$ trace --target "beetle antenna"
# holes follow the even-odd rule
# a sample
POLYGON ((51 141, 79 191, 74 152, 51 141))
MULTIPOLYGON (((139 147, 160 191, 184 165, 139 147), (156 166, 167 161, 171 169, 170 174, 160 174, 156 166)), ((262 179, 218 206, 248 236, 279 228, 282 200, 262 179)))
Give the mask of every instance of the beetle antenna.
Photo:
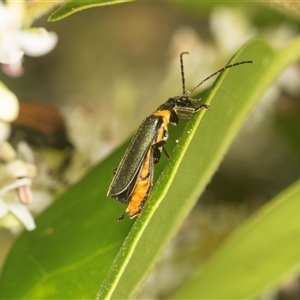
POLYGON ((183 57, 184 54, 189 54, 189 52, 182 52, 180 55, 180 60, 181 74, 182 84, 183 94, 185 94, 185 81, 184 72, 183 57))
MULTIPOLYGON (((203 80, 193 88, 185 94, 185 92, 183 89, 183 95, 189 96, 192 92, 212 77, 224 71, 229 68, 244 64, 253 63, 252 59, 247 61, 243 61, 239 62, 229 65, 226 66, 220 69, 209 76, 203 80)), ((183 73, 183 70, 182 71, 183 73)), ((184 83, 184 80, 183 81, 184 83)))

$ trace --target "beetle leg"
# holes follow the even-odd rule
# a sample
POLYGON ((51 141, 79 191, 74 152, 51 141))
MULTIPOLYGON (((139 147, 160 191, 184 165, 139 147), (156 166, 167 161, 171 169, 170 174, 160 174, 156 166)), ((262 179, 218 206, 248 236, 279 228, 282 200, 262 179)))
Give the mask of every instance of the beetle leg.
POLYGON ((163 150, 167 158, 170 159, 170 156, 164 146, 163 149, 163 150))
POLYGON ((210 109, 210 105, 204 104, 201 105, 195 109, 195 112, 197 112, 204 108, 204 109, 209 110, 210 109))
POLYGON ((126 210, 121 216, 115 219, 117 222, 118 222, 124 219, 124 218, 126 214, 126 210))
POLYGON ((178 113, 178 116, 182 119, 190 119, 192 115, 195 111, 191 112, 191 114, 186 114, 178 113))

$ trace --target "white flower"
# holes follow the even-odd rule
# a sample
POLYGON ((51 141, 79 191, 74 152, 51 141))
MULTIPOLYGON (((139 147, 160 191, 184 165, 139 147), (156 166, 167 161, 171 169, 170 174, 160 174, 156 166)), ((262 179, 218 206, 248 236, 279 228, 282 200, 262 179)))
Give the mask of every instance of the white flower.
POLYGON ((7 122, 11 122, 11 121, 15 120, 18 115, 19 111, 19 103, 17 98, 14 93, 13 93, 9 90, 0 82, 0 120, 7 122))
POLYGON ((3 140, 2 142, 1 137, 1 124, 8 124, 0 121, 0 158, 5 162, 7 162, 11 161, 15 159, 17 154, 13 147, 12 146, 9 142, 3 140))
MULTIPOLYGON (((30 191, 31 179, 27 178, 23 178, 21 179, 17 179, 12 183, 5 186, 0 190, 0 219, 4 219, 8 214, 14 215, 24 226, 28 230, 32 230, 36 228, 34 220, 28 208, 23 204, 17 201, 17 197, 13 197, 13 200, 9 200, 5 201, 3 197, 11 191, 14 190, 20 191, 25 189, 26 192, 30 191)), ((2 225, 5 222, 1 221, 2 225)))
POLYGON ((0 1, 0 63, 6 65, 4 69, 11 73, 16 73, 11 75, 18 75, 22 70, 22 61, 24 54, 31 56, 39 56, 44 55, 51 51, 55 46, 57 42, 57 35, 52 32, 48 32, 43 28, 34 28, 26 29, 22 27, 25 22, 26 10, 25 3, 27 2, 19 1, 9 2, 6 6, 0 1))
POLYGON ((8 182, 10 183, 4 185, 0 190, 0 226, 12 229, 22 223, 27 230, 31 230, 35 229, 35 225, 34 220, 27 206, 32 203, 33 199, 31 188, 32 178, 36 176, 36 166, 30 163, 28 163, 16 158, 16 154, 9 152, 14 152, 8 143, 3 142, 0 149, 0 155, 6 154, 4 158, 7 157, 6 163, 2 168, 0 173, 2 181, 8 182))
POLYGON ((42 28, 33 28, 29 30, 24 30, 20 32, 18 39, 19 39, 20 46, 24 51, 27 55, 35 57, 36 56, 41 56, 46 54, 52 50, 55 46, 57 42, 57 35, 53 32, 47 32, 46 29, 42 28))

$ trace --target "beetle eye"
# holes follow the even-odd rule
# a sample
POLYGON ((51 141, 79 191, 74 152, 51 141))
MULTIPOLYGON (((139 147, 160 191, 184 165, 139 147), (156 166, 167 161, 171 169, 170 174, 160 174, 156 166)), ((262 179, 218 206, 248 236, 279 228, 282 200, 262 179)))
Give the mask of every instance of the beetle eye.
POLYGON ((182 96, 183 97, 178 98, 177 101, 176 101, 179 106, 184 106, 186 104, 187 98, 182 96))

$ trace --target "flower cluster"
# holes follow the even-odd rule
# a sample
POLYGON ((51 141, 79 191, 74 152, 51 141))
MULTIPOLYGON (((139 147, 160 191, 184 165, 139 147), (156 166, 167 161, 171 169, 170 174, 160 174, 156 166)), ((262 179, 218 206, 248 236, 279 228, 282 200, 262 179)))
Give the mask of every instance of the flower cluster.
POLYGON ((32 196, 30 188, 32 182, 32 178, 36 175, 36 169, 35 165, 26 162, 18 158, 17 153, 7 141, 10 130, 9 122, 17 117, 18 109, 18 103, 17 99, 13 93, 7 90, 4 86, 0 86, 0 159, 4 162, 1 166, 1 176, 0 180, 1 184, 5 183, 0 190, 0 225, 7 227, 14 227, 11 222, 16 218, 24 225, 26 229, 31 230, 35 228, 34 221, 26 205, 30 204, 32 201, 32 196))
MULTIPOLYGON (((0 226, 12 229, 17 227, 21 224, 28 230, 33 230, 35 227, 35 222, 27 206, 32 203, 33 199, 31 188, 32 180, 36 175, 37 171, 36 166, 27 159, 28 153, 20 153, 14 149, 7 141, 10 134, 10 122, 14 121, 17 117, 19 112, 19 103, 17 97, 4 84, 0 82, 0 226)), ((35 56, 40 56, 46 54, 54 48, 57 42, 57 38, 56 34, 52 32, 48 32, 43 28, 29 28, 29 4, 25 1, 6 1, 5 4, 0 0, 0 62, 3 72, 12 77, 17 77, 23 74, 22 64, 24 55, 35 56)), ((29 147, 21 149, 26 149, 30 152, 29 147)))

